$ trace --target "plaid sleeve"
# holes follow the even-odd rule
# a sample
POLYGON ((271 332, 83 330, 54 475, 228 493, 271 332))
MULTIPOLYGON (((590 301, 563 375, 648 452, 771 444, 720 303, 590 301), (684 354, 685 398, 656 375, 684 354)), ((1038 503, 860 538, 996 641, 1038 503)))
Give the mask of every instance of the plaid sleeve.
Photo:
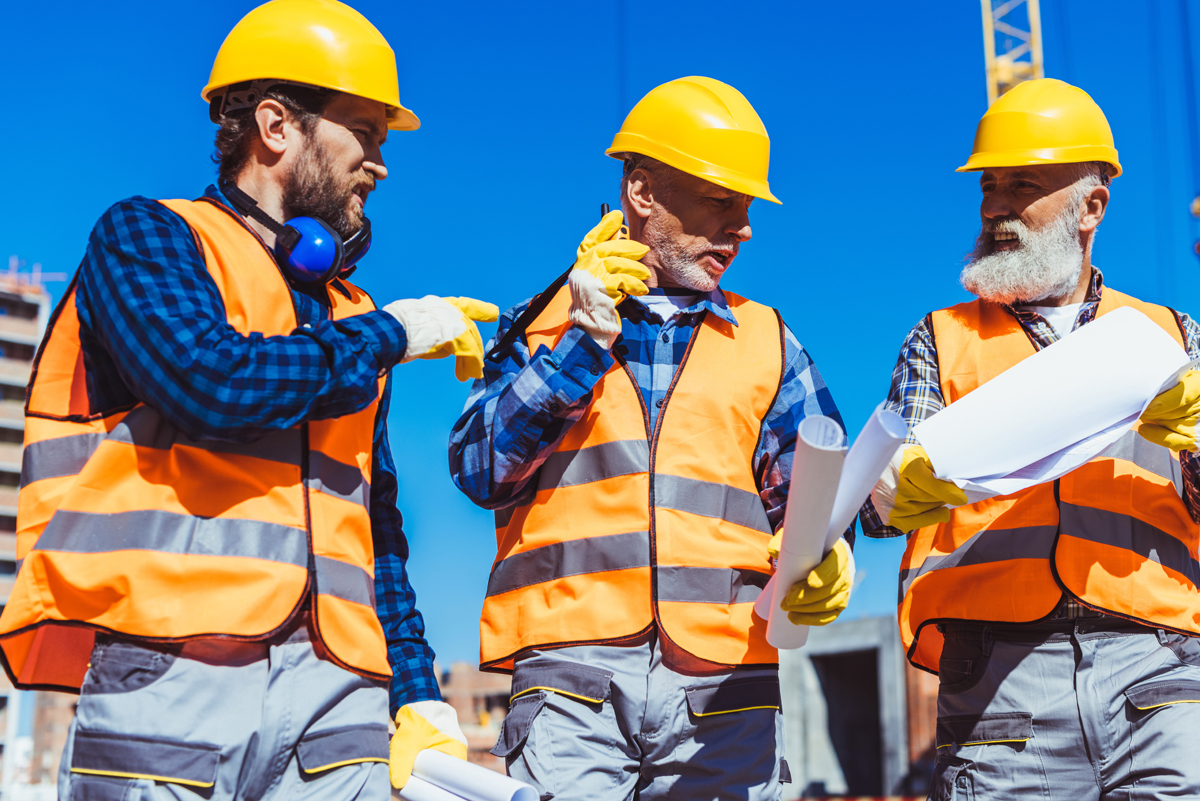
POLYGON ((306 420, 343 416, 364 408, 376 398, 379 371, 390 367, 402 357, 407 342, 401 325, 386 312, 373 312, 340 321, 322 321, 283 336, 244 335, 228 324, 223 301, 185 222, 160 203, 139 196, 113 205, 96 224, 79 272, 77 306, 85 344, 94 343, 104 369, 89 372, 89 395, 95 408, 110 408, 103 393, 116 391, 154 407, 179 430, 192 437, 253 442, 266 430, 290 428, 306 420))
MULTIPOLYGON (((1179 452, 1184 488, 1184 499, 1190 515, 1194 521, 1200 522, 1200 456, 1189 451, 1179 452)), ((1200 358, 1200 326, 1187 314, 1177 313, 1180 325, 1185 334, 1187 350, 1190 359, 1200 358)))
MULTIPOLYGON (((901 415, 910 426, 906 444, 917 444, 911 431, 920 423, 946 406, 941 392, 937 356, 932 330, 931 319, 928 315, 911 330, 903 344, 893 374, 886 406, 901 415)), ((864 535, 874 538, 902 537, 904 532, 883 523, 869 498, 859 515, 864 535)))
MULTIPOLYGON (((834 419, 844 432, 845 427, 828 387, 808 354, 785 324, 784 331, 785 361, 779 393, 764 422, 755 456, 755 472, 759 479, 760 495, 772 530, 776 530, 783 524, 794 458, 798 428, 802 420, 812 415, 824 415, 834 419)), ((853 545, 853 524, 846 534, 847 540, 853 545)))
POLYGON ((442 700, 434 668, 434 653, 424 636, 424 621, 416 606, 415 593, 408 579, 406 569, 409 551, 401 514, 397 507, 398 486, 390 448, 386 422, 390 398, 391 381, 387 381, 375 428, 370 510, 375 559, 375 597, 376 611, 385 635, 389 663, 393 672, 389 690, 391 715, 393 719, 401 706, 418 700, 442 700))
MULTIPOLYGON (((484 360, 483 377, 474 382, 463 413, 452 431, 449 444, 449 467, 454 482, 475 504, 494 510, 520 501, 543 462, 551 455, 571 425, 582 416, 591 400, 593 387, 615 362, 612 355, 582 330, 572 326, 552 351, 542 345, 531 357, 523 337, 517 337, 509 348, 484 360)), ((524 303, 502 314, 493 343, 499 341, 528 304, 524 303)))

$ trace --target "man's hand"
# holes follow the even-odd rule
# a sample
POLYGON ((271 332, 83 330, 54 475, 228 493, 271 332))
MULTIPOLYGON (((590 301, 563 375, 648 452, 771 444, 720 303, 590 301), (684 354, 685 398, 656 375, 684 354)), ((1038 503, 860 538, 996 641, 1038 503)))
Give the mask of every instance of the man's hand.
MULTIPOLYGON (((786 611, 790 622, 797 625, 822 626, 833 622, 848 604, 854 580, 855 568, 853 556, 848 544, 844 539, 839 539, 834 547, 818 566, 813 569, 804 580, 797 582, 790 588, 780 606, 782 610, 786 611)), ((777 542, 774 553, 778 553, 777 542)))
POLYGON ((906 533, 921 527, 949 521, 949 507, 966 505, 968 501, 962 490, 951 482, 936 478, 928 457, 920 446, 909 446, 895 457, 870 494, 877 512, 888 524, 906 533))
POLYGON ((1140 418, 1139 434, 1150 442, 1164 446, 1175 452, 1186 450, 1195 451, 1197 446, 1196 425, 1200 415, 1200 371, 1188 370, 1176 386, 1162 393, 1155 398, 1140 418))
POLYGON ((459 381, 482 377, 483 343, 475 321, 492 322, 498 319, 500 309, 494 304, 469 298, 440 298, 430 295, 419 299, 399 300, 385 306, 383 310, 393 315, 405 328, 408 344, 402 363, 416 358, 439 359, 452 355, 456 356, 456 375, 459 381))
POLYGON ((466 760, 467 756, 467 742, 459 727, 455 710, 449 705, 440 701, 421 701, 405 705, 398 711, 395 722, 397 729, 391 740, 389 762, 391 785, 398 789, 403 789, 410 779, 416 756, 421 750, 432 749, 466 760))
POLYGON ((609 348, 622 329, 615 303, 628 294, 643 295, 648 291, 644 281, 650 277, 650 270, 638 262, 649 251, 645 245, 621 237, 623 217, 621 211, 613 211, 603 217, 599 224, 589 232, 579 246, 575 265, 568 278, 572 301, 569 313, 570 322, 584 330, 605 349, 609 348))

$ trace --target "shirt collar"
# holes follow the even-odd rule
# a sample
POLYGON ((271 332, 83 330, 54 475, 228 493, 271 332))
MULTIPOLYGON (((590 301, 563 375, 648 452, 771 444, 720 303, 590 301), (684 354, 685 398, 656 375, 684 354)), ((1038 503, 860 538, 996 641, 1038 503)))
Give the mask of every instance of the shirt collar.
MULTIPOLYGON (((1100 302, 1102 296, 1103 284, 1103 276, 1099 268, 1093 266, 1091 269, 1091 278, 1088 291, 1083 302, 1085 306, 1096 304, 1100 302)), ((1005 307, 1016 314, 1030 314, 1032 313, 1024 310, 1016 309, 1012 304, 1005 307)), ((1038 304, 1037 303, 1026 303, 1018 304, 1029 306, 1038 304)))
MULTIPOLYGON (((679 310, 681 314, 697 314, 703 311, 708 311, 734 326, 739 325, 733 313, 723 292, 718 287, 706 294, 700 296, 690 305, 679 310)), ((636 297, 631 296, 628 300, 636 303, 641 313, 646 314, 651 310, 636 297)), ((649 293, 654 294, 666 294, 665 290, 658 288, 650 288, 649 293)))

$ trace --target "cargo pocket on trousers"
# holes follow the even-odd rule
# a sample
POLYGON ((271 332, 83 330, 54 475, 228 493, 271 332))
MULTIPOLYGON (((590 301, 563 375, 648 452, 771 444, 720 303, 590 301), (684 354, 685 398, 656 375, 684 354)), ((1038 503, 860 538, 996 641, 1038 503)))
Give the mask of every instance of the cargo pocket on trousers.
POLYGON ((66 801, 131 801, 140 797, 140 792, 137 781, 100 776, 76 775, 71 778, 69 792, 66 801))
POLYGON ((77 729, 74 735, 70 772, 76 774, 133 779, 143 779, 206 788, 215 786, 220 756, 219 747, 215 745, 184 743, 132 738, 126 735, 106 734, 77 729))
POLYGON ((1019 712, 976 715, 950 716, 937 718, 936 743, 938 749, 951 749, 959 747, 998 744, 1021 744, 1033 738, 1031 713, 1019 712))
POLYGON ((515 754, 524 744, 532 728, 533 721, 545 706, 545 693, 535 693, 523 696, 514 701, 508 713, 502 722, 497 743, 491 751, 493 755, 506 759, 515 754))
POLYGON ((1145 682, 1128 689, 1125 693, 1127 700, 1140 712, 1149 712, 1164 707, 1186 703, 1200 703, 1200 681, 1185 679, 1169 679, 1145 682))
POLYGON ((955 757, 939 757, 935 766, 928 797, 930 801, 974 801, 973 783, 969 768, 973 765, 970 761, 955 757))
POLYGON ((374 726, 353 726, 317 732, 306 732, 297 745, 296 753, 302 771, 306 774, 314 774, 352 764, 371 762, 387 763, 389 759, 389 743, 388 728, 382 725, 374 726))
POLYGON ((743 679, 728 679, 716 685, 690 687, 685 690, 689 710, 692 715, 699 718, 759 709, 781 710, 781 697, 778 679, 774 677, 756 677, 743 679))
POLYGON ((159 650, 124 641, 110 639, 100 634, 92 654, 90 665, 81 689, 81 694, 87 695, 125 693, 145 688, 156 682, 166 674, 177 659, 177 654, 170 650, 159 650))

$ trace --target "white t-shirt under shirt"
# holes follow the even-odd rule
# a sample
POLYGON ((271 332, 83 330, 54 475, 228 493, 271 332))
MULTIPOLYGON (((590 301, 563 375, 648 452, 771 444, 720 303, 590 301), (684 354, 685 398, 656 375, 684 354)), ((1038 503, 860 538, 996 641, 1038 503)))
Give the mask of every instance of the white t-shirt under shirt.
POLYGON ((695 304, 703 293, 699 293, 694 290, 673 288, 668 289, 660 288, 651 288, 648 294, 638 297, 639 301, 657 314, 665 321, 669 320, 683 309, 695 304))
POLYGON ((1079 312, 1084 304, 1082 302, 1063 306, 1051 306, 1021 305, 1015 306, 1016 309, 1037 312, 1051 326, 1060 339, 1072 331, 1079 312))

